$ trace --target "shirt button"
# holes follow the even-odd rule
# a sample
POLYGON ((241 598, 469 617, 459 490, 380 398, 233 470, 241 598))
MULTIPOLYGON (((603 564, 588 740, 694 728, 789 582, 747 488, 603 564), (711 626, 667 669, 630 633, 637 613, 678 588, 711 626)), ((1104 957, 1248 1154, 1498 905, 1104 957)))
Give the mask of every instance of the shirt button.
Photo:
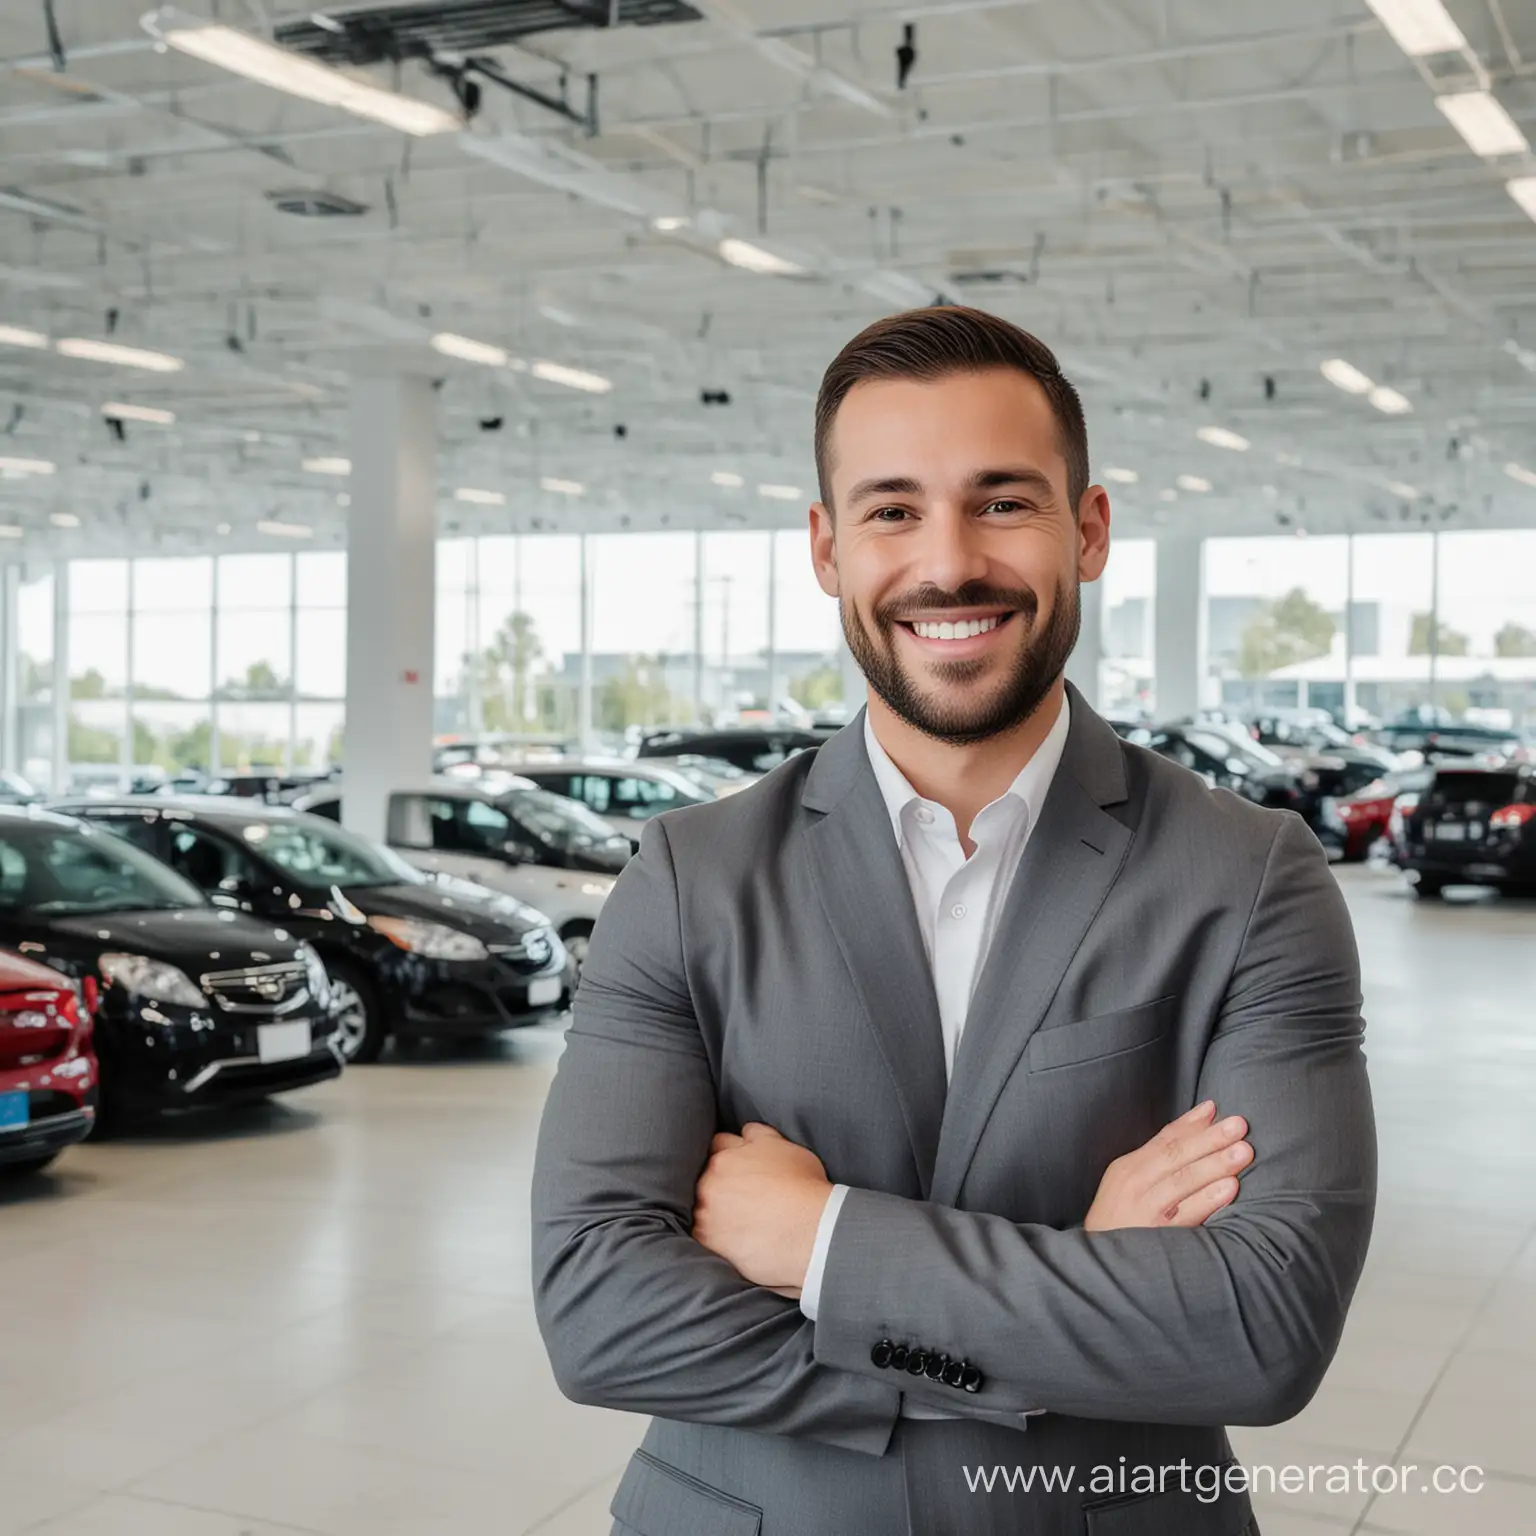
POLYGON ((955 903, 950 910, 950 915, 956 920, 962 920, 966 915, 968 909, 964 903, 955 903))
POLYGON ((925 806, 919 806, 915 812, 916 819, 921 823, 925 825, 930 824, 934 821, 934 814, 931 809, 925 806))

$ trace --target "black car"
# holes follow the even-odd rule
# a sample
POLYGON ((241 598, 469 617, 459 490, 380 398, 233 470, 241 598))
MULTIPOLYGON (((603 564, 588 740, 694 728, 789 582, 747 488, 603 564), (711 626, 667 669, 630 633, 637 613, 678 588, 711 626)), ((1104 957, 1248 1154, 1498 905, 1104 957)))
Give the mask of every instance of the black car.
POLYGON ((475 1035, 548 1021, 567 1005, 576 973, 560 940, 540 914, 511 898, 466 882, 429 879, 389 850, 321 818, 255 802, 213 797, 170 801, 158 796, 81 803, 75 810, 170 864, 218 903, 272 918, 311 944, 324 963, 337 998, 342 1050, 349 1061, 375 1061, 387 1039, 475 1035))
POLYGON ((807 729, 795 727, 756 727, 744 726, 709 730, 682 728, 650 733, 641 739, 637 753, 640 758, 672 758, 686 754, 718 759, 750 773, 766 773, 800 751, 822 745, 837 728, 807 729))
POLYGON ((1374 733, 1378 742, 1390 750, 1399 753, 1415 750, 1432 759, 1484 757, 1506 758, 1523 754, 1524 746, 1520 732, 1465 723, 1443 724, 1426 724, 1413 721, 1397 721, 1374 733))
POLYGON ((1485 766, 1440 766, 1403 819, 1402 866, 1416 876, 1415 890, 1420 897, 1436 897, 1450 884, 1484 884, 1507 891, 1536 890, 1536 769, 1529 765, 1485 766))
POLYGON ((1150 730, 1145 745, 1151 750, 1200 774, 1214 787, 1226 788, 1256 803, 1270 807, 1301 810, 1305 799, 1305 775, 1281 758, 1247 738, 1208 725, 1186 724, 1155 727, 1150 730))
POLYGON ((93 977, 101 984, 93 1039, 100 1066, 102 1123, 120 1121, 136 1114, 267 1095, 337 1076, 343 1064, 337 1011, 323 963, 290 925, 215 907, 195 886, 144 852, 81 821, 35 809, 0 809, 0 946, 46 964, 81 984, 93 977))

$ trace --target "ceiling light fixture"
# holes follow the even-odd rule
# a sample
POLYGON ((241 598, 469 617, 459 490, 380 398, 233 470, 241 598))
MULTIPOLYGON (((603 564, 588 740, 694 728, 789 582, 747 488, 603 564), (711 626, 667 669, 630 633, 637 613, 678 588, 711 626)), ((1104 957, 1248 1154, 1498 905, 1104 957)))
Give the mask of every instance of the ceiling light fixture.
POLYGON ((37 349, 45 348, 49 345, 47 335, 28 329, 9 325, 0 325, 0 345, 37 349))
POLYGON ((8 476, 41 475, 52 475, 56 467, 53 462, 41 459, 7 456, 0 456, 0 472, 8 476))
POLYGON ((114 401, 103 403, 102 413, 104 417, 126 420, 131 420, 159 425, 172 425, 176 420, 175 412, 169 410, 114 401))
POLYGON ((1382 385, 1373 388, 1368 397, 1370 404, 1383 413, 1390 415, 1401 415, 1413 412, 1413 402, 1400 392, 1388 386, 1382 385))
POLYGON ((1177 477, 1176 483, 1178 487, 1189 492, 1206 493, 1212 490, 1212 483, 1203 477, 1191 474, 1182 474, 1177 477))
POLYGON ((1199 439, 1212 446, 1237 452, 1247 452, 1251 447, 1250 440, 1235 432, 1219 426, 1203 426, 1195 433, 1199 439))
POLYGON ((686 216, 668 215, 662 215, 652 219, 651 224, 653 229, 659 232, 669 233, 688 227, 691 221, 686 216))
POLYGON ((1529 217, 1536 221, 1536 175, 1512 179, 1506 185, 1511 196, 1529 217))
POLYGON ((1475 153, 1484 158, 1526 153, 1530 148, 1524 134, 1500 102, 1485 90, 1436 96, 1434 103, 1475 153))
POLYGON ((600 375, 547 360, 540 359, 533 362, 529 370, 534 376, 545 381, 596 394, 606 393, 612 390, 613 384, 611 380, 600 375))
POLYGON ((557 477, 545 476, 540 479, 541 488, 548 492, 572 496, 584 495, 585 489, 584 483, 557 477))
POLYGON ((471 487, 458 487, 454 493, 456 500, 469 504, 500 506, 505 505, 506 497, 504 493, 494 490, 471 487))
POLYGON ((11 524, 0 525, 0 538, 19 539, 25 537, 25 529, 17 525, 11 524))
POLYGON ((506 367, 510 356, 503 348, 449 332, 439 332, 430 338, 430 345, 441 354, 470 362, 493 367, 506 367))
POLYGON ((1322 363, 1319 368, 1325 379, 1347 393, 1358 395, 1368 394, 1375 386, 1374 381, 1342 358, 1333 358, 1322 363))
POLYGON ((80 518, 74 514, 65 512, 55 512, 50 515, 49 521, 53 526, 63 529, 72 529, 80 526, 80 518))
POLYGON ((802 497, 804 492, 798 487, 784 484, 760 483, 757 488, 758 493, 762 498, 789 501, 799 501, 802 497))
POLYGON ((93 361, 157 372, 178 372, 185 366, 182 359, 159 352, 85 338, 66 337, 55 342, 55 349, 59 354, 78 360, 93 361))
POLYGON ((714 471, 711 476, 712 482, 718 486, 728 488, 739 488, 743 486, 744 480, 740 474, 728 471, 714 471))
POLYGON ((1440 0, 1365 0, 1401 49, 1412 58, 1424 57, 1466 48, 1466 39, 1440 0))
POLYGON ((259 520, 256 525, 258 531, 270 536, 292 538, 313 538, 313 529, 308 526, 279 520, 259 520))
POLYGON ((1129 468, 1110 467, 1103 470, 1102 478, 1109 482, 1128 485, 1138 483, 1140 477, 1138 472, 1129 468))
POLYGON ((1504 471, 1507 476, 1521 484, 1531 487, 1536 487, 1536 471, 1531 470, 1516 462, 1505 463, 1504 471))
POLYGON ((1387 483, 1387 489, 1396 496, 1404 500, 1413 501, 1419 499, 1420 491, 1416 486, 1405 482, 1397 481, 1392 481, 1387 483))
POLYGON ((727 237, 719 242, 717 249, 720 256, 729 264, 760 275, 787 276, 802 275, 805 269, 799 264, 744 240, 734 237, 727 237))
POLYGON ((145 16, 142 25, 152 36, 183 53, 267 87, 326 106, 335 107, 415 137, 458 131, 463 125, 460 117, 434 104, 388 90, 368 80, 232 28, 181 14, 170 6, 145 16))
POLYGON ((328 475, 345 476, 351 473, 351 463, 348 458, 339 456, 320 456, 303 459, 302 467, 306 472, 328 475))

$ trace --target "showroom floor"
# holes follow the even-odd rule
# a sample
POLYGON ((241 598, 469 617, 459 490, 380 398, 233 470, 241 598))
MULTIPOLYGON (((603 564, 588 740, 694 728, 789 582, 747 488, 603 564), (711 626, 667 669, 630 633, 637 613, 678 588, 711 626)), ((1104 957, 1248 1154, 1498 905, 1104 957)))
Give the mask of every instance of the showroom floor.
MULTIPOLYGON (((269 1536, 278 1531, 340 1536, 602 1536, 607 1500, 642 1422, 564 1403, 549 1378, 528 1303, 525 1189, 540 1104, 559 1049, 559 1034, 538 1031, 478 1050, 365 1068, 280 1106, 67 1155, 55 1175, 0 1194, 0 1536, 269 1536)), ((1243 1461, 1304 1466, 1345 1462, 1480 1465, 1489 1478, 1480 1496, 1306 1494, 1259 1500, 1264 1536, 1324 1536, 1343 1531, 1510 1534, 1536 1528, 1536 1130, 1536 905, 1477 901, 1418 906, 1389 875, 1344 873, 1366 959, 1372 1066, 1384 1154, 1377 1238, 1344 1345, 1322 1393, 1297 1421, 1234 1436, 1243 1461)))

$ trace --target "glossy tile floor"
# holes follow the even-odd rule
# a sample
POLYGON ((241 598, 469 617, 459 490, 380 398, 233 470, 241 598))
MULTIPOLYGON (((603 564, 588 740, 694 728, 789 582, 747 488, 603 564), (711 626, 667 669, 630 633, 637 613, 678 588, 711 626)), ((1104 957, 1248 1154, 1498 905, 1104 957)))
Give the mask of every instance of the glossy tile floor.
MULTIPOLYGON (((554 1391, 533 1325, 527 1276, 526 1183, 540 1105, 561 1043, 557 1032, 528 1032, 477 1050, 391 1061, 275 1105, 66 1155, 53 1174, 0 1192, 0 1536, 268 1536, 289 1531, 334 1536, 603 1536, 611 1489, 643 1425, 637 1419, 569 1406, 554 1391)), ((1312 1492, 1257 1498, 1265 1536, 1379 1532, 1496 1536, 1536 1530, 1536 904, 1473 901, 1419 906, 1386 874, 1344 872, 1367 964, 1372 1069, 1383 1143, 1383 1194, 1374 1249, 1341 1353, 1318 1399, 1289 1425, 1234 1435, 1244 1462, 1303 1468, 1344 1463, 1480 1466, 1487 1481, 1477 1495, 1389 1494, 1312 1492)))

